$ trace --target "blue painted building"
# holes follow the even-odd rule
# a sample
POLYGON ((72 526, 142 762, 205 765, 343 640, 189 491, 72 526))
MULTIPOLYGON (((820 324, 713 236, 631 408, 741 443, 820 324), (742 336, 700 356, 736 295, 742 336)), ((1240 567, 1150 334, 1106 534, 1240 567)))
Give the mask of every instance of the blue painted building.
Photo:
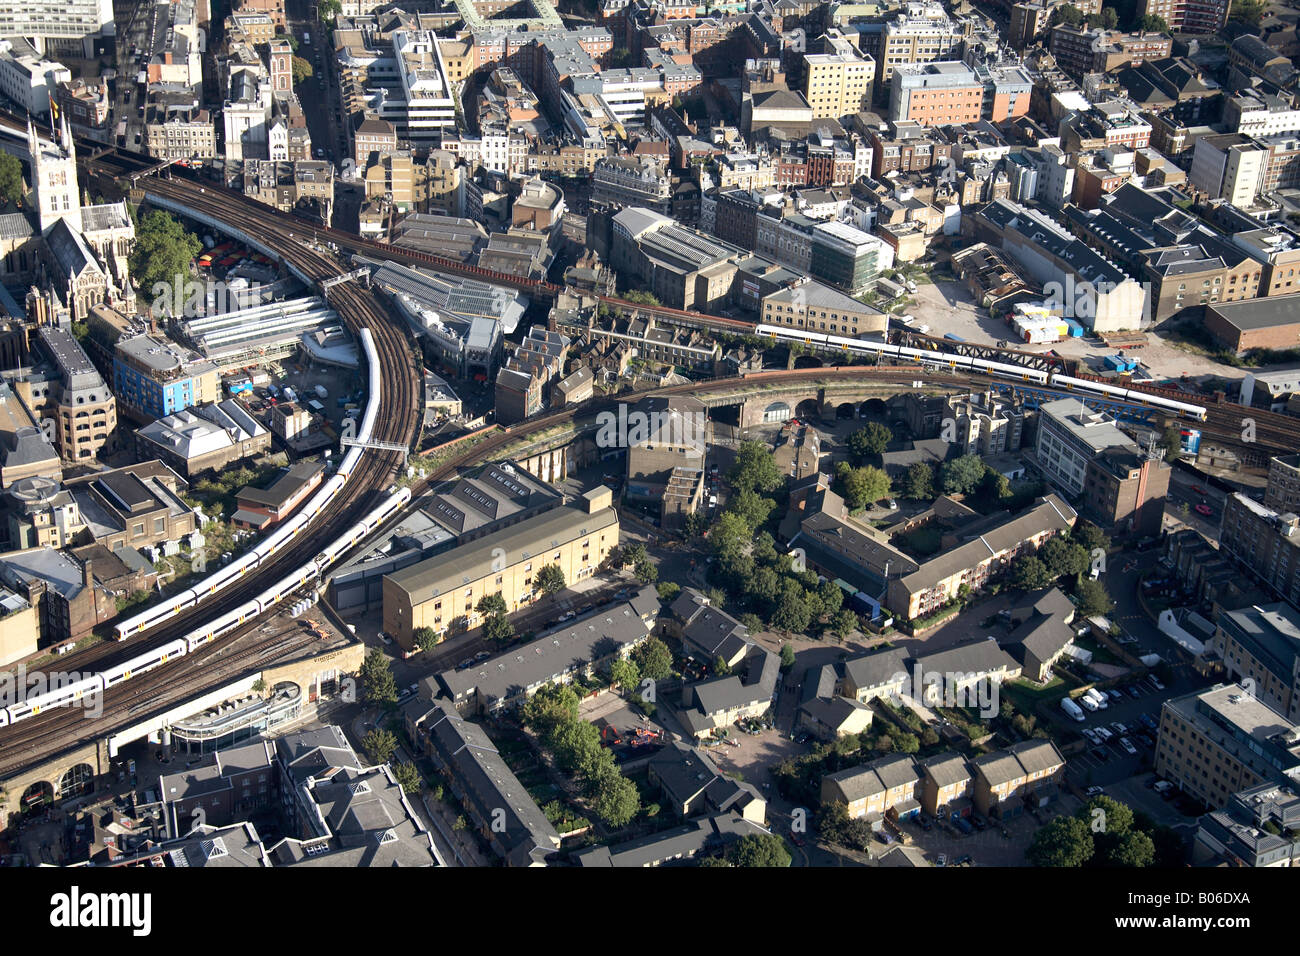
POLYGON ((119 341, 115 354, 113 372, 114 390, 119 401, 138 413, 153 419, 161 418, 193 406, 218 400, 219 379, 216 366, 190 351, 167 340, 147 335, 140 335, 119 341))

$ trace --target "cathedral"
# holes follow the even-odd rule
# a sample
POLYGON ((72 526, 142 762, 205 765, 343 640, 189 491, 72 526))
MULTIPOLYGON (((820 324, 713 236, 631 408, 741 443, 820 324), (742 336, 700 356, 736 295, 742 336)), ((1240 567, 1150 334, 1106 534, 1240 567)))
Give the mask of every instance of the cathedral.
POLYGON ((28 140, 33 207, 28 213, 0 214, 0 285, 26 288, 26 317, 41 324, 66 326, 85 319, 94 307, 102 303, 131 315, 135 310, 135 292, 129 278, 128 260, 135 242, 135 228, 124 202, 83 206, 79 190, 75 149, 67 124, 63 119, 57 141, 42 141, 29 121, 28 140))

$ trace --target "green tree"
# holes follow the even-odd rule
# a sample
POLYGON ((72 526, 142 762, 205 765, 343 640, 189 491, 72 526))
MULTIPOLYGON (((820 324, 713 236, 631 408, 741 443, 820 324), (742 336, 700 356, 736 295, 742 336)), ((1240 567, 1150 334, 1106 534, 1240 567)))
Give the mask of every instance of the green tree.
POLYGON ((362 746, 374 766, 388 762, 396 750, 398 742, 396 736, 387 729, 376 727, 366 734, 362 741, 362 746))
POLYGON ((721 676, 726 676, 732 673, 731 667, 725 658, 720 654, 715 658, 714 665, 714 670, 716 675, 721 676))
POLYGON ((1075 6, 1067 4, 1053 10, 1049 19, 1049 26, 1055 26, 1063 23, 1069 26, 1080 26, 1085 20, 1084 14, 1075 6))
POLYGON ((202 250, 202 243, 197 237, 185 229, 175 217, 161 210, 153 210, 138 223, 135 245, 129 260, 131 274, 141 295, 151 304, 157 299, 165 297, 186 298, 180 293, 186 287, 192 261, 202 250))
POLYGON ((940 483, 944 494, 973 494, 983 479, 986 471, 986 465, 978 455, 968 454, 944 463, 941 468, 940 483))
POLYGON ((852 509, 863 508, 887 496, 890 490, 890 481, 886 472, 879 468, 872 466, 853 468, 842 461, 837 467, 836 473, 842 495, 847 505, 852 509))
POLYGON ((656 587, 659 598, 663 601, 670 603, 675 600, 680 593, 682 587, 675 582, 666 581, 664 582, 659 582, 656 587))
POLYGON ((291 60, 291 69, 294 85, 297 87, 313 76, 314 70, 310 61, 304 58, 297 56, 293 56, 291 60))
POLYGON ((1091 564, 1091 555, 1087 550, 1077 543, 1061 536, 1053 536, 1038 549, 1037 556, 1054 578, 1064 575, 1078 575, 1088 570, 1091 564))
POLYGON ((1117 28, 1118 24, 1118 15, 1114 7, 1108 6, 1104 6, 1101 12, 1101 26, 1107 30, 1113 30, 1117 28))
POLYGON ((431 650, 438 642, 438 637, 437 632, 432 628, 427 626, 423 626, 414 630, 413 635, 413 643, 416 649, 423 652, 431 650))
POLYGON ((480 598, 475 607, 477 613, 484 616, 501 615, 507 614, 508 610, 504 597, 500 592, 486 594, 480 598))
POLYGON ((401 762, 393 766, 393 774, 406 795, 416 795, 421 789, 423 782, 422 778, 415 764, 407 762, 401 762))
POLYGON ((831 618, 830 627, 831 632, 842 641, 847 639, 859 625, 858 617, 854 612, 846 608, 842 608, 834 613, 831 618))
POLYGON ((902 481, 902 489, 901 494, 908 499, 917 500, 928 500, 934 498, 934 469, 928 464, 924 462, 917 462, 910 465, 902 481))
POLYGON ((1172 463, 1180 458, 1182 453, 1182 436, 1180 427, 1176 424, 1167 426, 1158 444, 1165 450, 1165 460, 1172 463))
POLYGON ((543 737, 547 736, 556 725, 566 722, 576 722, 579 716, 580 700, 570 685, 548 684, 540 689, 525 701, 521 713, 524 724, 543 737))
POLYGON ((1268 5, 1266 0, 1233 0, 1228 18, 1251 26, 1258 26, 1268 5))
POLYGON ((1032 865, 1040 867, 1081 867, 1091 859, 1095 850, 1093 838, 1088 825, 1075 817, 1056 817, 1036 832, 1032 842, 1025 855, 1032 865))
POLYGON ((796 662, 796 656, 792 644, 786 643, 781 646, 780 654, 781 662, 781 670, 788 673, 794 666, 796 662))
POLYGON ((665 679, 672 674, 672 657, 668 647, 663 641, 655 637, 652 637, 633 650, 631 657, 639 667, 641 675, 657 681, 665 679))
POLYGON ((1166 20, 1162 16, 1148 14, 1140 17, 1136 22, 1135 29, 1144 32, 1153 32, 1165 34, 1170 33, 1170 29, 1166 20))
POLYGON ((0 153, 0 207, 12 202, 17 203, 24 198, 24 187, 21 162, 14 156, 8 153, 0 153))
POLYGON ((661 302, 652 293, 641 290, 631 290, 623 294, 622 298, 628 302, 653 307, 657 307, 661 306, 661 302))
POLYGON ((1111 539, 1095 524, 1086 520, 1079 520, 1070 533, 1070 538, 1088 551, 1090 556, 1097 548, 1107 552, 1111 545, 1111 539))
POLYGON ((643 561, 647 558, 647 552, 645 546, 638 542, 632 542, 621 547, 620 552, 622 566, 634 565, 643 561))
POLYGON ((1015 559, 1012 565, 1010 579, 1012 586, 1026 590, 1033 590, 1048 587, 1055 579, 1043 562, 1033 555, 1023 555, 1015 559))
POLYGON ((562 570, 558 564, 546 564, 538 570, 535 580, 536 586, 546 595, 553 595, 566 588, 566 581, 562 570))
POLYGON ((516 635, 514 627, 505 615, 495 613, 487 616, 483 625, 484 637, 492 644, 499 647, 506 645, 515 639, 516 635))
POLYGON ((745 441, 738 449, 735 461, 727 476, 732 489, 739 495, 747 491, 772 492, 784 485, 784 477, 778 467, 769 447, 764 443, 756 441, 745 441))
POLYGON ((746 490, 734 495, 728 503, 727 512, 741 517, 750 532, 748 537, 752 537, 753 533, 767 521, 776 504, 774 500, 762 496, 751 490, 746 490))
MULTIPOLYGON (((609 826, 617 828, 627 825, 640 811, 640 799, 636 786, 624 776, 611 764, 603 765, 594 782, 594 798, 592 802, 592 810, 609 826)), ((604 755, 609 756, 608 751, 603 751, 604 755)))
POLYGON ((391 670, 391 663, 379 648, 372 648, 367 653, 361 669, 361 675, 363 687, 363 696, 365 703, 373 705, 388 705, 395 704, 398 696, 396 683, 391 670))
POLYGON ((634 574, 638 582, 643 585, 654 583, 658 577, 658 567, 648 560, 644 560, 637 563, 634 569, 634 574))
POLYGON ((1009 480, 1003 475, 995 470, 986 466, 986 471, 976 490, 976 496, 985 510, 990 511, 1004 506, 1014 495, 1009 480))
POLYGON ((855 459, 860 462, 872 456, 883 454, 894 437, 893 431, 887 426, 880 423, 873 422, 855 431, 848 437, 847 444, 848 449, 855 459))
POLYGON ((635 663, 628 659, 616 658, 609 667, 609 676, 612 684, 621 687, 625 693, 632 693, 638 688, 640 680, 639 671, 635 663))
POLYGON ((1088 577, 1083 577, 1076 583, 1075 594, 1079 615, 1086 617, 1109 614, 1114 607, 1114 603, 1110 597, 1106 588, 1099 581, 1095 581, 1088 577))
POLYGON ((726 860, 734 867, 771 867, 784 868, 791 864, 792 858, 783 839, 777 835, 768 833, 746 835, 732 842, 725 851, 726 860))

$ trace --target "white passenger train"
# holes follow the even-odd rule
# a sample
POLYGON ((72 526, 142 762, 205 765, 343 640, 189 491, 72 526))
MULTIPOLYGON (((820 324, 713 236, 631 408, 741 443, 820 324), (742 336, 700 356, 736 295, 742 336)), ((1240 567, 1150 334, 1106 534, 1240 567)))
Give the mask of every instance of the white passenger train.
POLYGON ((340 556, 373 531, 411 500, 411 491, 403 488, 388 495, 382 503, 354 525, 327 545, 316 558, 292 572, 250 601, 204 624, 187 634, 105 670, 62 687, 33 696, 0 709, 0 727, 58 707, 75 705, 89 694, 96 694, 174 659, 181 657, 222 636, 282 601, 301 587, 319 578, 340 556))
MULTIPOLYGON (((181 612, 207 599, 276 554, 325 508, 343 488, 354 470, 362 452, 361 447, 352 447, 344 456, 337 473, 324 483, 308 503, 290 518, 278 526, 274 532, 250 551, 202 580, 191 588, 171 596, 167 600, 115 625, 116 639, 123 641, 152 628, 181 612)), ((365 442, 371 437, 377 417, 381 384, 378 356, 370 330, 362 329, 359 336, 368 363, 370 400, 356 436, 358 441, 365 442)))
POLYGON ((1166 409, 1181 418, 1204 421, 1207 413, 1204 407, 1141 391, 1089 381, 1056 373, 951 353, 930 351, 885 343, 768 325, 757 325, 755 334, 785 341, 794 341, 852 353, 902 359, 933 367, 965 369, 1000 378, 1018 380, 1065 391, 1111 397, 1119 400, 1166 409))

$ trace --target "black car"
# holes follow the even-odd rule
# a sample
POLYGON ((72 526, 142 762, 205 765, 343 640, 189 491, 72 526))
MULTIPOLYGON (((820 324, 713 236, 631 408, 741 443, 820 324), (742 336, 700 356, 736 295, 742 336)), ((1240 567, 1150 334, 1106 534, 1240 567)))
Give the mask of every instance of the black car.
POLYGON ((1102 762, 1107 762, 1109 759, 1109 753, 1104 747, 1094 747, 1089 752, 1097 759, 1102 762))
POLYGON ((925 831, 930 831, 933 827, 933 823, 927 815, 923 814, 919 814, 916 819, 919 826, 925 831))
POLYGON ((972 814, 970 818, 971 822, 977 830, 981 831, 985 830, 988 824, 984 818, 978 814, 972 814))

